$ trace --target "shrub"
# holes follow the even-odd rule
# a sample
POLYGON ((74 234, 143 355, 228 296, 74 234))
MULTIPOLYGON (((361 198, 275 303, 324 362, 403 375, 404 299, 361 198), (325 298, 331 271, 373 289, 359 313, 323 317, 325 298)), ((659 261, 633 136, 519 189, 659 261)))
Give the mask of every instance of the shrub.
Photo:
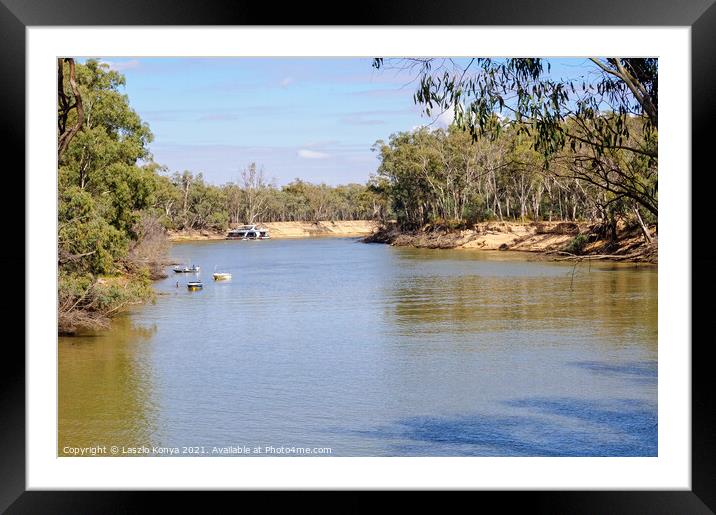
POLYGON ((570 241, 565 250, 570 253, 579 255, 583 253, 584 248, 588 242, 588 237, 583 234, 579 234, 570 241))
POLYGON ((68 273, 61 270, 58 279, 58 329, 61 334, 73 334, 80 330, 94 330, 107 328, 111 316, 132 304, 143 302, 152 298, 153 293, 148 272, 144 270, 130 276, 95 277, 89 274, 68 273))

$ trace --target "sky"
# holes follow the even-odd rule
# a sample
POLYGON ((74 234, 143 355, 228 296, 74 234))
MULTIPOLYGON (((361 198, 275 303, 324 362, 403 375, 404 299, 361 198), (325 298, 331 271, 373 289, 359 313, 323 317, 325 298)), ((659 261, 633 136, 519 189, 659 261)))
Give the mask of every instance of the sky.
MULTIPOLYGON (((328 184, 365 183, 380 164, 371 147, 378 140, 387 140, 391 134, 424 125, 447 127, 452 120, 450 111, 428 118, 413 101, 417 71, 390 69, 373 70, 370 58, 112 58, 100 59, 126 76, 125 92, 132 106, 155 134, 150 147, 155 162, 168 167, 171 172, 187 170, 204 175, 205 181, 216 184, 239 181, 241 171, 252 162, 263 168, 265 177, 280 186, 297 178, 316 183, 324 182, 328 184)), ((580 78, 595 68, 585 59, 551 59, 552 74, 580 78)))

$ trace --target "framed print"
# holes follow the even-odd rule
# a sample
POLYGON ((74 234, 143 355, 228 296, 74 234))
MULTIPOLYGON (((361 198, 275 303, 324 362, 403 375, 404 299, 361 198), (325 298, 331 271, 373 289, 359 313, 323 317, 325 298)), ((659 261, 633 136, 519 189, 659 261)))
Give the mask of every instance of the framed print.
POLYGON ((705 158, 712 134, 716 8, 708 1, 596 4, 588 2, 453 4, 419 8, 402 3, 361 7, 351 19, 308 19, 295 8, 269 9, 226 2, 127 4, 1 0, 4 139, 24 170, 25 230, 26 352, 14 346, 6 362, 0 505, 7 513, 133 511, 155 490, 463 490, 499 498, 520 491, 520 499, 544 512, 711 513, 714 507, 713 415, 703 322, 713 303, 707 294, 710 259, 702 244, 712 178, 705 158))

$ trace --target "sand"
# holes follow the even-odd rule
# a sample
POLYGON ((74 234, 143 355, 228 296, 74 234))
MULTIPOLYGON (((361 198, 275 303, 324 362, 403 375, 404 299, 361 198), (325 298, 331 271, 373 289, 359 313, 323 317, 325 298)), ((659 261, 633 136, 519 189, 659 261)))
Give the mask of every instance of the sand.
MULTIPOLYGON (((379 226, 377 222, 369 220, 358 220, 354 221, 326 221, 312 222, 306 221, 284 222, 270 222, 258 224, 260 228, 268 229, 271 239, 322 237, 362 237, 370 235, 378 230, 379 226)), ((186 231, 168 231, 170 241, 221 240, 226 238, 226 232, 184 230, 186 231)))
MULTIPOLYGON (((579 234, 589 236, 592 228, 589 223, 559 222, 485 222, 476 224, 471 229, 455 230, 427 230, 404 233, 394 229, 384 229, 368 237, 367 242, 386 243, 397 246, 409 246, 419 248, 492 250, 504 250, 537 253, 559 259, 581 258, 582 256, 569 256, 566 252, 571 241, 579 234)), ((583 250, 583 257, 592 256, 596 258, 652 263, 656 263, 658 258, 658 244, 646 245, 639 231, 621 229, 616 242, 597 239, 589 242, 583 250)), ((652 229, 652 236, 656 239, 656 232, 652 229)))

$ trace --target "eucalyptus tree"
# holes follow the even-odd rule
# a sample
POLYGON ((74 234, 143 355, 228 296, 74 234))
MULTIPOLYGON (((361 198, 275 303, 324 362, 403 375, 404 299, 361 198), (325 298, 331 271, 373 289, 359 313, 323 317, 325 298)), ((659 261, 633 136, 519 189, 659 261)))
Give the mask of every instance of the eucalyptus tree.
POLYGON ((72 139, 82 127, 84 120, 84 111, 83 104, 76 77, 76 66, 73 58, 58 58, 57 63, 58 109, 58 159, 61 159, 64 152, 67 148, 72 139))
POLYGON ((97 60, 89 60, 82 64, 70 59, 59 59, 58 64, 58 253, 59 279, 58 283, 60 331, 72 331, 79 326, 96 326, 106 324, 106 317, 128 303, 134 302, 149 295, 147 259, 156 260, 162 257, 134 252, 150 226, 147 217, 157 205, 157 176, 148 147, 152 137, 148 127, 130 106, 127 97, 120 91, 125 82, 122 76, 97 60))
POLYGON ((82 99, 82 108, 83 119, 81 127, 65 150, 60 161, 61 179, 67 180, 83 189, 88 189, 93 193, 101 193, 107 186, 107 182, 116 173, 130 172, 141 161, 150 161, 151 157, 148 146, 153 137, 148 126, 130 106, 128 97, 119 90, 126 83, 123 76, 98 60, 88 60, 85 64, 76 66, 76 86, 82 99))
MULTIPOLYGON (((455 124, 477 138, 483 136, 495 138, 507 127, 513 127, 530 137, 533 149, 550 165, 556 155, 565 158, 565 149, 574 154, 573 166, 566 168, 571 176, 588 182, 611 193, 615 203, 624 199, 649 212, 655 220, 658 215, 657 200, 658 128, 658 58, 590 58, 593 76, 580 81, 558 78, 552 73, 549 60, 537 58, 508 58, 504 59, 472 58, 463 62, 447 59, 403 59, 400 64, 413 67, 419 79, 414 99, 428 114, 453 109, 455 114, 455 124)), ((374 68, 383 68, 387 63, 382 57, 373 60, 374 68)))
POLYGON ((411 132, 404 132, 391 135, 388 142, 378 140, 372 148, 378 153, 381 163, 373 181, 386 191, 391 200, 392 208, 401 227, 408 229, 417 229, 428 222, 435 202, 435 185, 430 182, 431 167, 436 165, 436 153, 429 143, 431 136, 428 129, 411 132))
MULTIPOLYGON (((148 145, 152 137, 147 126, 131 108, 126 96, 118 90, 125 83, 122 76, 97 60, 89 60, 84 64, 66 63, 71 67, 70 82, 74 81, 75 103, 81 98, 82 109, 76 108, 60 124, 80 126, 73 138, 64 140, 66 145, 58 168, 60 240, 60 256, 79 255, 69 249, 84 246, 83 235, 96 234, 90 230, 76 230, 88 224, 104 223, 116 230, 117 234, 109 230, 102 233, 110 240, 123 239, 127 241, 137 236, 132 229, 139 219, 141 211, 151 206, 155 201, 156 175, 152 166, 141 161, 150 159, 148 145), (80 114, 84 117, 80 122, 72 118, 80 114)), ((59 118, 63 118, 66 108, 62 107, 67 101, 60 91, 58 101, 60 108, 59 118)), ((99 240, 94 240, 100 254, 104 244, 99 240)), ((107 266, 98 266, 97 271, 107 271, 107 266)))
POLYGON ((267 205, 269 194, 269 184, 264 175, 263 168, 257 168, 256 162, 251 162, 241 173, 242 186, 244 191, 245 205, 245 218, 248 223, 255 223, 264 213, 267 205))

